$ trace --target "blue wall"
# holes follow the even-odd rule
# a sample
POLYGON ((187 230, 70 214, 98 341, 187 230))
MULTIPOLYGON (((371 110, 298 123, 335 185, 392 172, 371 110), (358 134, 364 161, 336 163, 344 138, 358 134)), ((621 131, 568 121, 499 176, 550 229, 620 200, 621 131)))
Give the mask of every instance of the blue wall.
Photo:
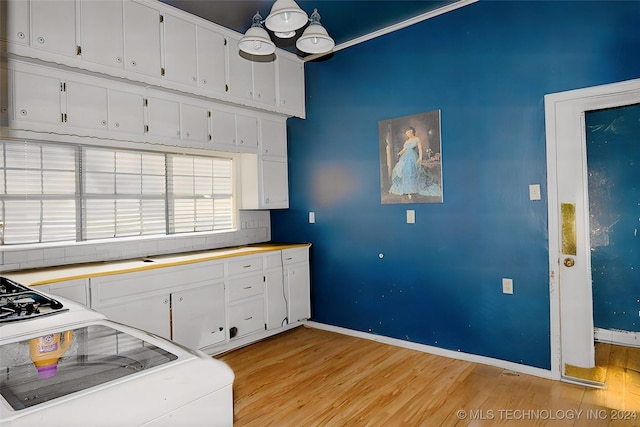
POLYGON ((544 94, 640 77, 640 2, 483 1, 333 54, 331 58, 306 64, 307 120, 288 120, 290 210, 272 212, 272 240, 312 242, 312 318, 319 322, 411 341, 550 369, 550 339, 544 107, 544 94), (380 167, 377 121, 441 109, 444 204, 381 205, 380 201, 380 167), (542 185, 543 201, 529 201, 528 185, 536 183, 542 185), (514 280, 514 295, 502 294, 502 277, 514 280), (416 224, 405 224, 405 209, 416 211, 416 224), (316 212, 316 224, 308 224, 308 211, 316 212))

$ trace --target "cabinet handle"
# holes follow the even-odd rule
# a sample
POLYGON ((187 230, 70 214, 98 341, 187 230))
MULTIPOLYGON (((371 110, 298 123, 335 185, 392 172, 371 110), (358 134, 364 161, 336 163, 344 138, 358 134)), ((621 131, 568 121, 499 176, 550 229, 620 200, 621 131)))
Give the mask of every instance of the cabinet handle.
POLYGON ((246 289, 250 289, 253 287, 251 286, 247 286, 242 289, 248 290, 246 289))
POLYGON ((243 265, 243 268, 249 268, 253 265, 251 264, 247 264, 249 265, 243 265))
POLYGON ((254 317, 252 316, 249 317, 244 319, 246 321, 250 320, 254 317))

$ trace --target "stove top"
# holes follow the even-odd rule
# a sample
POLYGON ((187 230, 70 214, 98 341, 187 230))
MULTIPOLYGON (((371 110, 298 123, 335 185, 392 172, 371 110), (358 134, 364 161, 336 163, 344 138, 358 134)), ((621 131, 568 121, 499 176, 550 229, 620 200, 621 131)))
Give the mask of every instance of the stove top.
POLYGON ((44 295, 18 283, 4 277, 0 277, 0 323, 7 322, 31 319, 36 317, 54 314, 59 312, 66 311, 62 303, 48 296, 44 295))

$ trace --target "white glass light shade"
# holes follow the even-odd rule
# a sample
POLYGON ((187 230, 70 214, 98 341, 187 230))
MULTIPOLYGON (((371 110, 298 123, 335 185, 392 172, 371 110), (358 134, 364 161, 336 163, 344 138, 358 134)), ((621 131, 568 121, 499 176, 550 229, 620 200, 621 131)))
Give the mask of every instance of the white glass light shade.
POLYGON ((258 55, 270 55, 274 53, 276 48, 274 43, 270 39, 269 35, 265 29, 259 26, 254 26, 249 28, 243 37, 239 40, 239 49, 249 54, 258 55))
MULTIPOLYGON (((308 16, 306 12, 301 9, 294 0, 276 0, 272 7, 270 14, 266 18, 265 23, 266 27, 275 33, 280 37, 287 35, 296 30, 304 26, 308 21, 308 16)), ((292 37, 293 35, 287 36, 292 37)))
POLYGON ((328 34, 325 28, 318 23, 311 23, 305 30, 301 36, 296 42, 296 47, 302 52, 313 54, 323 53, 331 51, 335 46, 335 42, 328 34))

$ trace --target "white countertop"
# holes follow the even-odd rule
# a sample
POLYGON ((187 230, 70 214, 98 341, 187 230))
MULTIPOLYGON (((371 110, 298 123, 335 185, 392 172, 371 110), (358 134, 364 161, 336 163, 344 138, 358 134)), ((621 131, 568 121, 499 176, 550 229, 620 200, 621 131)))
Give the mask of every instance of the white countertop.
POLYGON ((268 243, 255 245, 183 253, 148 257, 121 261, 112 261, 70 265, 29 270, 25 270, 3 273, 1 275, 24 285, 34 286, 84 278, 140 271, 206 261, 246 255, 257 254, 277 250, 311 246, 307 243, 293 244, 268 243))

